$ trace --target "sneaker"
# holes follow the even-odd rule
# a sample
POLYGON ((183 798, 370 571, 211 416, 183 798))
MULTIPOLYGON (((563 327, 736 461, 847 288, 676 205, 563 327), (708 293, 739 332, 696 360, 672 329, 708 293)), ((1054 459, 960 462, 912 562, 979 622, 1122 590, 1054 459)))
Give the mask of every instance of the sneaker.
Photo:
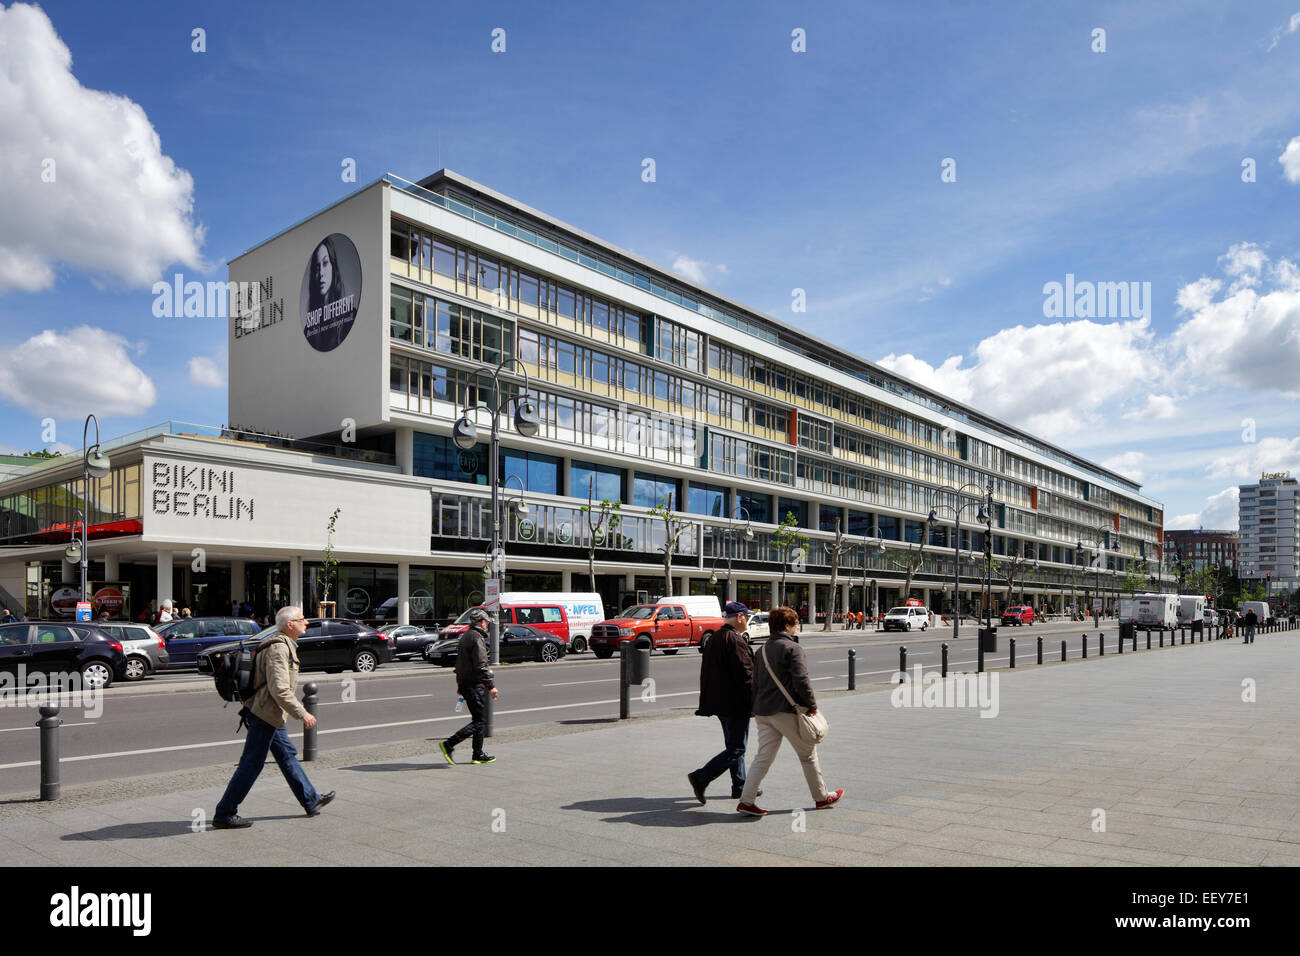
POLYGON ((226 819, 213 819, 212 826, 213 830, 236 829, 241 829, 253 826, 253 821, 244 819, 237 815, 226 819))
MULTIPOLYGON (((734 799, 739 800, 743 794, 743 791, 733 791, 730 798, 734 799)), ((756 797, 761 797, 763 794, 763 792, 760 788, 756 793, 756 797)))
POLYGON ((488 764, 494 762, 496 758, 493 756, 485 754, 474 755, 472 759, 472 764, 488 764))
POLYGON ((455 762, 451 754, 451 748, 448 747, 445 741, 441 741, 439 744, 439 748, 448 765, 455 765, 455 762))
POLYGON ((336 795, 336 791, 332 791, 320 797, 311 807, 306 810, 306 816, 313 817, 319 815, 321 809, 332 801, 336 795))
POLYGON ((741 802, 737 807, 738 812, 752 816, 759 817, 767 815, 766 811, 753 804, 741 802))
POLYGON ((815 802, 815 809, 825 809, 830 808, 841 799, 845 791, 841 788, 836 791, 829 793, 827 797, 823 800, 815 802))
POLYGON ((706 805, 705 789, 706 785, 701 782, 695 777, 694 773, 688 773, 687 778, 695 796, 701 806, 706 805))

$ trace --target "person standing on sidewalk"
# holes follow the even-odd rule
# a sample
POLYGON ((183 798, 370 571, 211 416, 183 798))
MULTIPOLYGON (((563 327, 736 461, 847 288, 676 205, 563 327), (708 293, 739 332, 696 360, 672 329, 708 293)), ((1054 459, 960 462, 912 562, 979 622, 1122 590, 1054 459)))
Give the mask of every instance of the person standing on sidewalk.
POLYGON ((440 743, 439 747, 448 764, 455 764, 451 751, 463 740, 472 736, 472 764, 485 764, 493 762, 496 758, 485 753, 483 747, 486 724, 487 697, 496 700, 499 695, 488 665, 486 622, 490 619, 488 612, 481 608, 474 608, 469 613, 469 626, 459 640, 455 670, 459 695, 466 701, 472 720, 453 735, 440 743))
POLYGON ((297 760, 297 752, 285 729, 286 714, 302 721, 305 730, 316 726, 316 718, 307 712, 295 695, 299 664, 297 642, 308 626, 299 607, 289 606, 280 609, 275 620, 279 631, 258 645, 254 666, 254 696, 241 714, 247 722, 246 743, 236 771, 216 808, 213 829, 235 829, 250 827, 253 822, 237 816, 238 807, 247 795, 263 769, 268 751, 273 755, 291 789, 308 816, 316 816, 335 796, 335 791, 319 796, 297 760))
POLYGON ((750 617, 749 609, 741 602, 727 602, 724 611, 724 624, 705 644, 701 658, 699 716, 716 716, 722 727, 725 747, 703 767, 687 774, 688 781, 700 805, 705 805, 705 791, 708 785, 725 772, 730 771, 733 799, 739 799, 745 783, 745 754, 753 703, 752 694, 753 656, 749 646, 742 634, 750 617))
POLYGON ((778 679, 795 703, 811 714, 817 714, 817 708, 804 651, 798 643, 799 618, 795 611, 785 606, 771 611, 769 619, 772 635, 755 658, 753 675, 754 709, 759 745, 737 808, 740 813, 763 817, 767 812, 755 804, 761 782, 768 771, 783 740, 789 741, 801 763, 809 790, 817 809, 830 808, 842 798, 843 788, 832 792, 826 789, 815 744, 804 741, 799 734, 796 709, 777 685, 778 679))
POLYGON ((1248 643, 1253 643, 1255 639, 1255 630, 1258 623, 1258 617, 1254 609, 1252 608, 1247 611, 1244 620, 1244 641, 1248 643))

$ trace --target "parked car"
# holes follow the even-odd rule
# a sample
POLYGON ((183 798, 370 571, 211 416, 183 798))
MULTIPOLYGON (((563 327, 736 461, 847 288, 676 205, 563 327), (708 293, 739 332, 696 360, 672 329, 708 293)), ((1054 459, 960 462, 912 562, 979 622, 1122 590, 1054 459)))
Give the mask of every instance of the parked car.
POLYGON ((661 649, 666 654, 676 654, 682 647, 698 647, 702 653, 704 644, 723 623, 720 604, 715 596, 666 597, 657 603, 630 606, 618 616, 593 627, 591 646, 596 658, 607 659, 620 648, 621 642, 643 636, 650 638, 653 649, 661 649))
POLYGON ((122 645, 92 625, 37 621, 0 625, 0 669, 17 674, 21 665, 28 674, 68 674, 79 672, 86 688, 105 688, 124 676, 126 658, 122 645))
POLYGON ((1002 612, 1001 623, 1006 626, 1013 625, 1017 626, 1028 625, 1032 626, 1035 620, 1035 611, 1031 606, 1010 606, 1002 612))
MULTIPOLYGON (((511 624, 503 627, 499 636, 499 658, 502 663, 514 663, 528 661, 556 662, 566 654, 566 647, 553 635, 531 626, 511 624)), ((440 641, 425 648, 423 656, 427 662, 441 666, 453 666, 457 661, 459 637, 440 641)))
MULTIPOLYGON (((371 672, 382 664, 393 660, 393 645, 387 634, 359 622, 349 620, 312 618, 307 620, 307 628, 297 642, 297 648, 301 671, 322 671, 336 673, 348 668, 358 672, 371 672)), ((212 674, 212 658, 237 648, 246 642, 236 641, 212 647, 199 654, 196 664, 200 673, 212 674)), ((276 628, 270 626, 246 641, 251 644, 276 634, 276 628)))
POLYGON ((766 639, 770 636, 769 615, 767 611, 759 611, 751 615, 744 635, 748 643, 753 644, 756 639, 766 639))
POLYGON ((233 617, 203 617, 176 620, 157 626, 156 631, 163 637, 170 659, 169 668, 176 669, 196 666, 198 658, 203 652, 217 645, 229 643, 236 638, 255 635, 264 629, 253 620, 233 617))
POLYGON ((170 659, 163 637, 150 626, 138 623, 110 622, 98 622, 93 626, 121 643, 126 659, 123 679, 128 682, 136 682, 168 667, 170 659))
POLYGON ((926 608, 915 606, 899 606, 889 610, 883 620, 883 630, 887 631, 894 630, 910 631, 916 629, 923 631, 927 629, 929 621, 929 613, 926 608))
POLYGON ((427 628, 416 625, 405 625, 389 629, 385 632, 393 642, 395 660, 407 660, 417 656, 422 656, 425 647, 442 639, 438 627, 434 625, 427 628))

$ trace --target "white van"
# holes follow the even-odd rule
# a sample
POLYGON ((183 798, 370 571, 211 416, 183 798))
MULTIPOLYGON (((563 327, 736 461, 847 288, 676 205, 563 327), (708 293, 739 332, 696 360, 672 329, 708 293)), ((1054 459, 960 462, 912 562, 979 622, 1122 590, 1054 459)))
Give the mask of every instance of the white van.
POLYGON ((1174 629, 1178 622, 1179 599, 1177 595, 1169 594, 1138 594, 1133 597, 1132 612, 1134 625, 1146 628, 1174 629))
POLYGON ((1205 598, 1199 595, 1180 595, 1177 614, 1178 626, 1195 628, 1204 622, 1205 598))
POLYGON ((696 595, 688 596, 659 597, 652 603, 669 603, 682 606, 691 617, 722 617, 722 606, 716 595, 696 595))
POLYGON ((586 650, 590 640, 592 627, 606 618, 601 596, 597 593, 521 592, 503 592, 500 597, 501 604, 507 606, 532 605, 558 605, 564 609, 569 631, 569 653, 580 653, 586 650))
POLYGON ((923 631, 927 629, 929 621, 929 613, 924 607, 910 606, 899 606, 889 610, 883 620, 883 630, 901 630, 910 631, 915 628, 923 631))
POLYGON ((1244 601, 1240 603, 1240 611, 1243 616, 1251 610, 1254 610, 1259 624, 1264 624, 1271 620, 1271 614, 1269 606, 1266 602, 1258 601, 1244 601))

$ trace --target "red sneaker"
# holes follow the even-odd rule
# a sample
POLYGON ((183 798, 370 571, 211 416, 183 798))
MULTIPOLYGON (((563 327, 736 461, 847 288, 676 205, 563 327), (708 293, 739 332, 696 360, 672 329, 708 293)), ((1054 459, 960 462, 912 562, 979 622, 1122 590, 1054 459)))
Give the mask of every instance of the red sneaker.
POLYGON ((827 797, 823 800, 815 802, 815 809, 825 809, 830 808, 841 799, 845 791, 841 788, 836 791, 829 793, 827 797))
POLYGON ((753 804, 741 802, 737 807, 738 812, 757 817, 768 815, 766 811, 753 804))

